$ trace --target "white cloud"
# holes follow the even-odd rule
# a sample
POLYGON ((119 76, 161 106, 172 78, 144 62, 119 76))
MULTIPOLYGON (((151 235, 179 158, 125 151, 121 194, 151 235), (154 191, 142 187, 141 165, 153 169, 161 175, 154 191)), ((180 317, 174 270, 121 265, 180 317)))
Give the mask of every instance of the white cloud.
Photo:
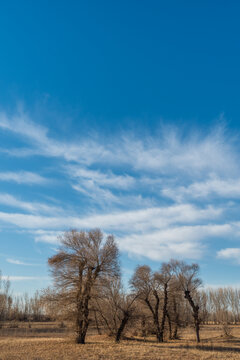
POLYGON ((43 227, 44 228, 58 228, 62 226, 67 223, 67 219, 62 218, 48 217, 37 215, 33 215, 17 213, 12 213, 0 212, 0 221, 14 225, 15 225, 23 229, 35 229, 43 227))
POLYGON ((120 203, 123 201, 122 196, 118 196, 114 194, 112 190, 129 190, 134 186, 135 180, 132 176, 126 175, 117 175, 110 171, 105 172, 98 170, 92 170, 84 168, 77 166, 68 166, 67 170, 69 177, 74 179, 76 183, 72 185, 75 190, 82 193, 92 199, 96 202, 101 203, 107 202, 120 203))
POLYGON ((173 227, 149 233, 128 235, 119 239, 119 246, 122 251, 125 251, 131 254, 147 257, 153 260, 167 260, 171 258, 180 258, 199 259, 204 251, 205 247, 203 240, 205 240, 211 237, 223 237, 231 233, 232 229, 229 224, 225 224, 221 225, 207 225, 185 226, 173 227))
POLYGON ((105 172, 105 173, 99 170, 92 170, 75 166, 67 167, 68 173, 70 176, 80 180, 83 180, 91 182, 99 186, 114 188, 121 189, 128 189, 134 185, 135 184, 135 180, 132 176, 126 175, 117 175, 115 174, 111 171, 105 172))
POLYGON ((17 265, 30 266, 39 266, 39 264, 29 263, 28 263, 15 259, 7 258, 9 259, 6 259, 7 262, 13 264, 17 265))
MULTIPOLYGON (((75 162, 87 165, 100 164, 110 165, 114 167, 122 165, 135 171, 144 171, 153 172, 166 175, 184 173, 188 175, 197 175, 205 173, 213 172, 221 175, 226 174, 239 173, 238 160, 237 154, 232 143, 224 138, 224 132, 221 128, 217 128, 206 136, 201 135, 184 137, 173 128, 166 128, 162 127, 162 131, 157 136, 153 137, 144 136, 140 139, 126 134, 110 139, 103 139, 99 140, 88 137, 79 140, 68 141, 70 142, 55 140, 49 136, 47 129, 32 122, 26 114, 20 112, 17 116, 10 117, 3 113, 0 116, 0 127, 17 134, 27 139, 32 146, 29 150, 29 154, 37 153, 41 155, 52 157, 62 157, 68 162, 75 162)), ((27 149, 24 149, 24 156, 27 156, 27 149)))
POLYGON ((15 183, 22 184, 43 184, 47 183, 48 180, 45 178, 35 173, 30 172, 26 171, 21 171, 19 172, 0 172, 0 181, 17 182, 15 183))
POLYGON ((20 200, 13 196, 9 194, 1 194, 0 192, 0 204, 3 204, 9 206, 14 207, 25 210, 32 213, 48 213, 53 214, 60 213, 62 210, 58 207, 44 204, 35 202, 28 202, 20 200))
POLYGON ((51 217, 32 215, 0 213, 0 220, 15 225, 24 229, 32 229, 35 241, 56 244, 59 242, 58 235, 60 235, 62 230, 71 228, 86 229, 99 227, 108 232, 114 232, 118 234, 119 243, 120 249, 136 255, 149 257, 150 259, 157 260, 169 257, 176 257, 183 256, 187 258, 199 258, 204 250, 203 241, 207 238, 217 236, 226 236, 240 230, 237 225, 227 224, 217 225, 215 224, 199 225, 200 222, 212 219, 215 220, 222 214, 222 210, 209 207, 203 209, 187 204, 182 204, 165 207, 158 207, 132 211, 124 211, 113 214, 95 215, 80 218, 76 217, 51 217))
POLYGON ((97 144, 89 139, 86 141, 82 141, 80 145, 78 143, 58 141, 53 139, 48 136, 48 130, 42 126, 35 124, 26 113, 20 112, 17 115, 10 117, 5 113, 0 113, 0 128, 7 130, 23 137, 31 144, 32 148, 26 148, 18 150, 19 149, 8 149, 9 154, 20 156, 21 154, 24 156, 31 155, 41 155, 49 157, 61 157, 68 161, 72 161, 89 164, 96 158, 106 157, 106 156, 109 151, 99 144, 97 144))
POLYGON ((59 236, 61 236, 63 232, 59 231, 53 231, 41 230, 37 230, 33 232, 34 238, 36 242, 40 242, 52 244, 59 244, 59 236))
POLYGON ((5 275, 1 277, 4 280, 8 280, 13 282, 18 281, 34 281, 49 280, 49 277, 33 276, 14 276, 10 275, 10 276, 5 275))
POLYGON ((174 129, 166 128, 162 128, 162 131, 159 135, 158 139, 148 138, 137 140, 134 138, 126 138, 124 146, 125 156, 135 169, 142 170, 144 169, 169 175, 174 174, 185 173, 189 175, 197 175, 209 172, 215 172, 220 174, 238 172, 237 155, 231 142, 225 140, 222 128, 217 129, 206 136, 193 136, 183 137, 174 129), (222 165, 224 162, 224 170, 222 165))
POLYGON ((114 195, 111 191, 107 189, 103 189, 97 185, 92 182, 93 181, 82 181, 82 183, 80 184, 71 185, 73 189, 83 194, 89 198, 89 199, 93 199, 96 203, 101 203, 105 202, 110 203, 115 203, 119 202, 119 201, 118 197, 114 195))
POLYGON ((217 252, 217 256, 218 258, 231 260, 239 264, 240 264, 240 248, 224 248, 226 249, 222 249, 217 252))
POLYGON ((221 198, 240 198, 240 178, 234 179, 223 179, 212 176, 207 180, 200 182, 195 182, 188 186, 184 186, 168 188, 164 188, 162 191, 163 195, 171 198, 177 201, 183 201, 187 198, 205 198, 211 195, 217 196, 221 198))
MULTIPOLYGON (((71 213, 58 211, 52 206, 34 202, 27 202, 7 194, 0 194, 0 203, 30 212, 30 214, 24 214, 19 211, 15 213, 0 212, 0 222, 32 231, 35 241, 58 244, 57 235, 63 230, 71 228, 84 229, 99 227, 108 232, 113 232, 118 235, 120 247, 123 251, 157 260, 173 257, 199 258, 204 251, 208 238, 228 236, 236 237, 240 235, 240 225, 236 222, 224 223, 223 213, 228 211, 228 205, 225 200, 240 197, 240 168, 238 162, 238 149, 232 141, 226 138, 223 130, 217 128, 205 135, 199 134, 183 136, 175 129, 162 127, 161 132, 151 137, 144 135, 136 137, 129 134, 121 134, 108 139, 86 136, 78 139, 74 138, 67 141, 53 138, 46 128, 33 123, 29 117, 23 113, 10 117, 3 113, 0 116, 0 128, 21 137, 26 143, 23 148, 5 150, 10 154, 17 156, 40 155, 47 157, 57 157, 61 159, 60 168, 66 171, 68 178, 68 185, 102 207, 104 211, 98 213, 90 201, 85 216, 77 216, 74 208, 71 213), (224 199, 224 209, 213 205, 212 195, 224 199), (197 205, 200 198, 204 198, 207 204, 204 208, 197 205), (163 196, 170 198, 174 201, 174 205, 167 205, 163 196)), ((28 172, 12 173, 2 173, 0 175, 0 181, 12 181, 20 183, 43 183, 45 179, 36 174, 28 172)))
POLYGON ((58 217, 54 217, 13 213, 0 212, 0 221, 8 223, 27 229, 51 229, 74 228, 88 228, 99 227, 107 230, 126 231, 134 232, 135 231, 146 231, 150 229, 160 229, 175 223, 179 223, 184 224, 199 221, 218 218, 222 213, 222 209, 218 209, 213 207, 209 207, 202 209, 192 205, 186 204, 181 204, 165 207, 157 207, 132 211, 124 211, 99 215, 90 215, 82 218, 73 216, 58 217))
POLYGON ((4 112, 0 113, 0 127, 4 129, 4 130, 8 130, 14 133, 22 135, 22 136, 31 138, 34 141, 40 143, 47 143, 47 129, 37 124, 32 122, 27 114, 22 111, 18 111, 16 114, 11 117, 7 116, 8 115, 4 112))

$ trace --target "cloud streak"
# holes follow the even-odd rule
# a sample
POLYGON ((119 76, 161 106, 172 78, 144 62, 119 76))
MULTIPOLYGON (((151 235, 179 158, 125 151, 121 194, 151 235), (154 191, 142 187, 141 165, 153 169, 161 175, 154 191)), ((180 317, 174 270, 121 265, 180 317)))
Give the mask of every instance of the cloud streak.
POLYGON ((24 210, 31 213, 47 213, 51 214, 55 213, 61 213, 62 209, 58 207, 44 204, 36 202, 28 202, 20 200, 13 196, 9 194, 3 193, 2 195, 0 192, 0 203, 9 207, 13 207, 24 210))
MULTIPOLYGON (((237 163, 238 156, 232 143, 224 139, 224 132, 222 128, 216 129, 206 136, 197 135, 184 137, 173 128, 163 128, 156 138, 144 136, 141 140, 135 136, 123 134, 104 143, 104 139, 100 141, 89 137, 81 140, 69 142, 56 140, 50 137, 47 129, 34 123, 24 112, 10 118, 5 112, 0 115, 0 128, 19 135, 29 141, 32 147, 28 150, 31 156, 33 151, 41 155, 51 157, 62 157, 68 162, 75 162, 87 165, 100 164, 107 164, 113 166, 126 165, 133 170, 138 171, 144 171, 165 174, 173 174, 181 172, 190 175, 196 174, 197 175, 208 172, 215 172, 219 174, 240 172, 237 163), (222 165, 224 161, 224 170, 222 165)), ((27 155, 26 148, 23 155, 27 155)), ((86 171, 85 175, 89 176, 86 171)))
POLYGON ((0 181, 13 182, 20 184, 30 184, 30 185, 34 184, 43 185, 41 184, 45 184, 49 181, 47 179, 35 173, 30 172, 26 171, 22 171, 18 172, 0 172, 0 181))
POLYGON ((39 266, 39 264, 31 263, 27 263, 20 260, 9 258, 7 258, 6 261, 11 264, 17 265, 28 266, 39 266))
POLYGON ((16 282, 23 281, 23 282, 28 281, 43 281, 50 280, 49 277, 34 276, 30 276, 8 275, 3 275, 2 278, 4 280, 8 280, 12 282, 16 282))
MULTIPOLYGON (((236 230, 232 224, 226 224, 216 225, 212 224, 202 225, 198 223, 209 221, 211 218, 214 222, 222 216, 222 209, 217 209, 212 207, 200 208, 187 204, 182 204, 165 207, 151 208, 142 210, 130 211, 124 211, 113 214, 95 215, 90 215, 86 217, 55 217, 21 214, 0 213, 0 221, 17 226, 25 230, 32 230, 36 242, 44 242, 54 244, 59 242, 58 236, 62 231, 71 228, 76 228, 89 229, 95 227, 99 227, 108 232, 116 232, 119 245, 121 250, 133 254, 140 256, 146 256, 153 260, 161 260, 173 256, 178 257, 181 255, 190 258, 199 258, 204 250, 203 240, 210 237, 225 236, 233 234, 236 230)), ((238 224, 234 225, 239 229, 238 224)))
POLYGON ((185 201, 190 198, 196 199, 205 198, 210 196, 227 199, 233 199, 240 198, 240 178, 234 179, 224 179, 212 177, 202 182, 194 182, 188 186, 174 187, 170 188, 166 188, 162 190, 163 195, 177 201, 185 201))
POLYGON ((0 221, 15 225, 21 228, 30 229, 36 229, 41 228, 50 229, 76 227, 90 228, 95 227, 101 227, 108 230, 135 231, 145 231, 149 229, 163 228, 175 223, 179 223, 183 224, 201 221, 208 219, 217 219, 222 213, 222 209, 217 209, 212 207, 208 207, 204 209, 199 208, 186 204, 184 204, 165 207, 158 207, 132 211, 125 211, 100 215, 90 215, 86 217, 67 216, 63 217, 54 217, 14 213, 0 212, 0 221))

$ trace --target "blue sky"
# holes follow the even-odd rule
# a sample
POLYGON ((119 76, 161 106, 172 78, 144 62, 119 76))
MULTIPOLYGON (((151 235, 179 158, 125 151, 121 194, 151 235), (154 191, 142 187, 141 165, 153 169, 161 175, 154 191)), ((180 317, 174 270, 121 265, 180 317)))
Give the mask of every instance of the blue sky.
POLYGON ((238 285, 240 267, 240 225, 239 206, 240 192, 239 137, 240 124, 239 89, 240 79, 239 4, 234 1, 120 1, 10 1, 0 4, 0 166, 0 267, 4 277, 9 277, 15 293, 32 292, 49 284, 47 258, 57 250, 59 234, 71 228, 84 229, 99 227, 106 233, 113 233, 119 245, 124 279, 128 279, 136 265, 147 263, 157 270, 163 261, 175 258, 199 262, 204 285, 238 285))

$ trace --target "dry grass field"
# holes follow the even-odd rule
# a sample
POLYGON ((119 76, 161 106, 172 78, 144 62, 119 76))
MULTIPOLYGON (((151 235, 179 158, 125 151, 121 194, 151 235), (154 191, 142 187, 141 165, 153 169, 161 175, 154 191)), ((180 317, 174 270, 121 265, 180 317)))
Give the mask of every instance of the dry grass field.
POLYGON ((115 344, 112 339, 104 335, 95 335, 90 333, 88 337, 86 345, 78 345, 74 343, 73 334, 69 329, 60 327, 53 324, 39 323, 41 324, 33 324, 30 329, 27 324, 22 324, 14 328, 6 327, 0 330, 0 360, 48 360, 64 360, 82 359, 91 360, 118 360, 147 359, 151 360, 164 359, 190 359, 200 359, 204 360, 209 359, 240 359, 240 326, 232 326, 232 336, 226 338, 223 334, 221 327, 213 325, 203 326, 201 331, 202 341, 200 345, 197 345, 194 338, 194 333, 192 329, 186 329, 181 332, 181 339, 176 341, 171 341, 161 344, 156 343, 155 338, 147 338, 145 342, 140 338, 135 337, 122 340, 120 344, 115 344))

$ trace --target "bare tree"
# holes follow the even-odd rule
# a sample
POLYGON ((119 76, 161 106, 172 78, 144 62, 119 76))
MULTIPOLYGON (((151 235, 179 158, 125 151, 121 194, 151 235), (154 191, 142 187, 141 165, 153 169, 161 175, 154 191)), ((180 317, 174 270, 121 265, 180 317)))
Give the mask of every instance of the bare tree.
POLYGON ((100 293, 95 299, 96 309, 100 316, 104 325, 108 330, 110 335, 115 335, 115 341, 119 342, 124 331, 127 325, 132 318, 135 311, 134 303, 137 297, 135 294, 131 294, 126 292, 122 285, 120 278, 116 278, 115 280, 111 280, 107 279, 101 288, 100 293))
POLYGON ((168 310, 167 316, 168 318, 169 334, 169 338, 172 339, 178 339, 178 330, 181 324, 181 319, 183 316, 182 302, 183 302, 182 294, 176 287, 176 282, 175 280, 171 286, 169 293, 168 310))
POLYGON ((166 316, 168 319, 169 328, 170 334, 170 339, 171 337, 171 322, 170 315, 168 310, 169 294, 169 285, 171 280, 173 276, 172 269, 172 267, 170 263, 163 263, 161 267, 161 268, 160 272, 155 272, 154 277, 155 279, 158 283, 163 292, 163 305, 162 309, 161 330, 161 338, 163 342, 163 339, 165 326, 166 316))
POLYGON ((152 315, 157 339, 158 342, 162 342, 163 340, 166 317, 168 316, 168 291, 169 283, 172 277, 171 265, 163 263, 161 270, 162 271, 153 273, 149 267, 145 265, 137 267, 137 268, 131 280, 131 284, 140 299, 146 304, 150 311, 152 315), (162 303, 162 311, 161 322, 160 319, 159 312, 161 303, 162 303))
POLYGON ((61 245, 57 254, 49 258, 48 262, 51 268, 56 294, 62 303, 71 311, 75 314, 76 334, 76 342, 84 345, 89 322, 89 304, 92 294, 93 287, 97 285, 97 280, 105 276, 118 276, 119 272, 118 254, 118 250, 113 236, 109 236, 103 242, 103 235, 99 228, 88 232, 72 230, 65 233, 61 238, 61 245))
POLYGON ((130 282, 132 287, 138 296, 147 306, 151 312, 153 319, 157 339, 158 343, 162 341, 161 335, 161 331, 159 319, 159 308, 160 300, 153 274, 149 266, 145 265, 137 267, 133 276, 130 282))
POLYGON ((201 279, 199 277, 199 268, 198 264, 193 264, 189 265, 182 261, 171 260, 171 265, 176 275, 179 282, 180 287, 184 293, 185 298, 188 302, 191 307, 192 311, 192 315, 194 320, 194 324, 196 333, 197 342, 200 342, 200 324, 201 320, 199 314, 200 307, 194 299, 194 295, 196 294, 197 290, 202 283, 201 279))

